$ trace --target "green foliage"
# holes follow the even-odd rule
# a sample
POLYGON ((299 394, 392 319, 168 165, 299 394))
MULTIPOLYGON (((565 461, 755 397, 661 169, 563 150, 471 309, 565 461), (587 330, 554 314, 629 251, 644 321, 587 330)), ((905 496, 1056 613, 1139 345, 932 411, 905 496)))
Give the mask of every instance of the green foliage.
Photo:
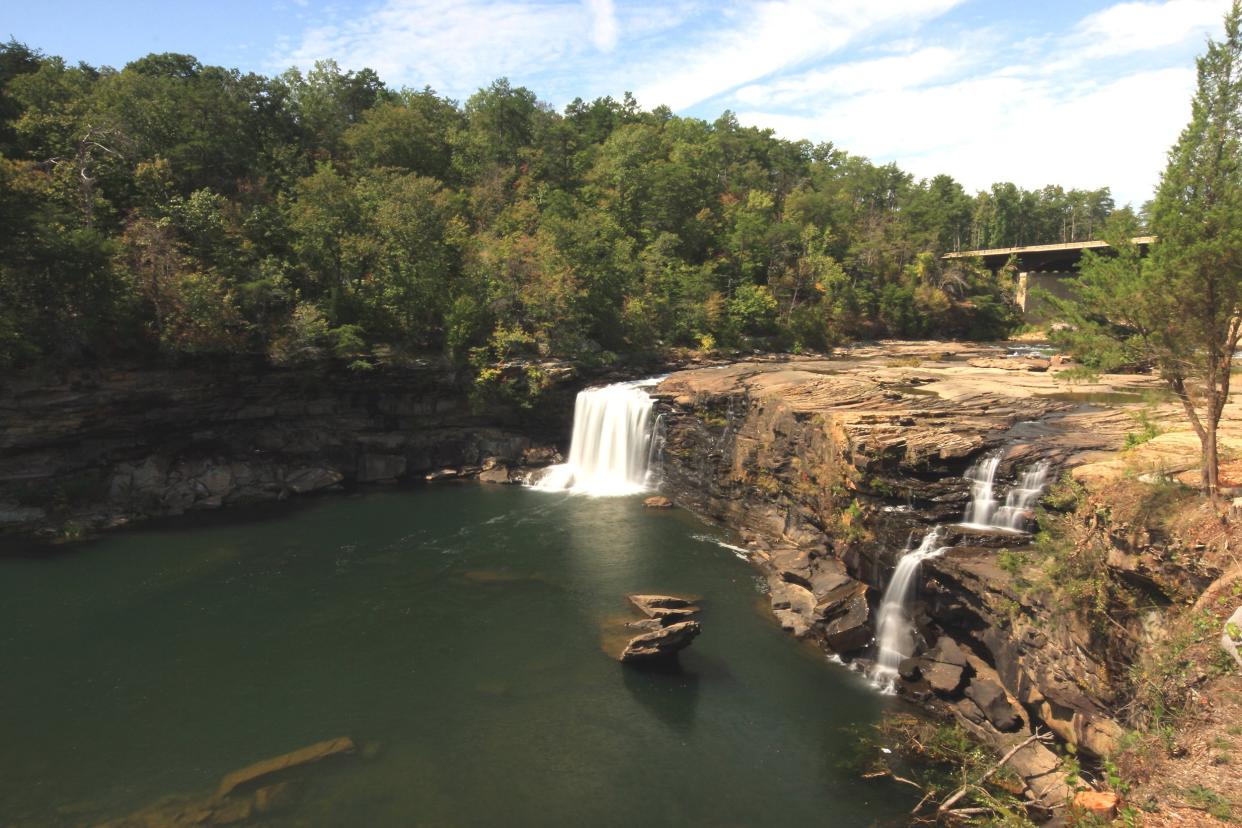
POLYGON ((1153 409, 1149 407, 1129 414, 1138 427, 1138 431, 1127 432, 1124 445, 1127 450, 1147 442, 1164 433, 1163 427, 1152 419, 1153 409))
POLYGON ((280 365, 340 357, 363 370, 382 354, 443 352, 474 370, 484 391, 521 401, 538 394, 546 379, 499 363, 555 357, 594 364, 670 348, 827 350, 849 339, 894 336, 995 338, 1018 321, 1007 281, 968 261, 944 267, 939 254, 966 246, 1081 238, 1112 205, 1106 193, 1024 192, 1008 184, 973 197, 947 175, 920 182, 892 164, 878 165, 833 147, 779 139, 726 113, 713 122, 640 109, 632 98, 576 101, 557 113, 528 89, 498 79, 460 105, 430 90, 389 89, 370 68, 347 72, 330 60, 271 78, 210 65, 184 54, 149 54, 117 70, 70 64, 13 41, 0 45, 0 314, 0 367, 178 358, 225 353, 264 354, 280 365))
POLYGON ((1232 808, 1229 799, 1223 795, 1202 785, 1198 785, 1188 788, 1185 792, 1186 802, 1204 809, 1212 816, 1223 821, 1232 821, 1232 808))

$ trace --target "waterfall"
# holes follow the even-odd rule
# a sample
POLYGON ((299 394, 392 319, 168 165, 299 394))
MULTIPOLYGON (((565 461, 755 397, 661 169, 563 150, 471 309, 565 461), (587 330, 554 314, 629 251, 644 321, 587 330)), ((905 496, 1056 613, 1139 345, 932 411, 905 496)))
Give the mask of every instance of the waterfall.
POLYGON ((1045 486, 1050 465, 1047 461, 1041 461, 1026 471, 1015 486, 1007 492, 1005 504, 997 510, 995 520, 998 526, 1015 531, 1023 531, 1026 527, 1028 514, 1038 500, 1045 486))
POLYGON ((993 514, 997 507, 994 491, 994 479, 1001 460, 1000 452, 980 459, 971 467, 964 477, 972 483, 972 500, 965 512, 963 524, 976 527, 991 527, 993 514))
POLYGON ((1040 461, 1025 471, 1014 486, 1006 494, 1004 505, 1000 505, 996 494, 995 477, 1002 454, 997 453, 980 459, 968 471, 965 476, 972 484, 972 499, 965 512, 962 523, 966 526, 1003 531, 1021 532, 1026 529, 1027 515, 1037 501, 1045 486, 1050 465, 1047 461, 1040 461))
POLYGON ((546 491, 567 491, 595 496, 615 496, 635 494, 645 490, 653 448, 652 399, 644 389, 659 381, 654 379, 616 384, 582 390, 576 397, 573 428, 568 462, 550 468, 533 487, 546 491))
POLYGON ((898 561, 888 585, 883 595, 878 613, 877 634, 877 658, 872 677, 874 682, 883 689, 891 691, 898 675, 898 669, 902 660, 913 655, 915 628, 908 605, 923 561, 940 555, 948 548, 941 545, 942 530, 936 526, 925 535, 917 548, 908 548, 898 561))

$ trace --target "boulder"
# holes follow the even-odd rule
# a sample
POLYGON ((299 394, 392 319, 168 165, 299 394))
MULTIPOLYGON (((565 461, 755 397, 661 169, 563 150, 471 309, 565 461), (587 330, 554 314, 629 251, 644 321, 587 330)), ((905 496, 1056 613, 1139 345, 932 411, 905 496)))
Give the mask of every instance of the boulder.
POLYGON ((262 782, 270 784, 276 781, 274 777, 288 770, 320 762, 331 757, 352 754, 358 749, 355 743, 350 737, 342 737, 325 741, 259 762, 228 774, 222 779, 217 791, 216 797, 225 797, 240 789, 262 782))
POLYGON ((1023 721, 1019 712, 1010 701, 1004 689, 996 682, 976 677, 968 685, 965 695, 977 705, 989 722, 1001 732, 1013 732, 1021 726, 1023 721))
POLYGON ((557 464, 563 462, 562 456, 554 447, 542 446, 526 448, 521 454, 521 464, 525 466, 543 466, 557 464))
POLYGON ((671 509, 673 505, 672 501, 666 497, 660 496, 652 496, 645 499, 643 502, 644 507, 655 509, 671 509))
POLYGON ((493 465, 492 467, 483 469, 478 476, 478 480, 483 483, 500 484, 507 484, 511 482, 509 467, 502 465, 493 465))
POLYGON ((1221 647, 1242 667, 1242 606, 1240 606, 1225 623, 1220 639, 1221 647))
POLYGON ((968 657, 957 642, 947 636, 941 636, 927 654, 927 658, 933 661, 961 667, 965 667, 968 663, 968 657))
POLYGON ((782 628, 800 638, 809 633, 813 622, 816 602, 813 593, 804 586, 784 580, 777 576, 769 576, 769 596, 773 612, 782 628))
POLYGON ((906 658, 901 661, 898 668, 898 674, 903 680, 910 681, 915 681, 921 676, 921 670, 918 659, 912 658, 906 658))
POLYGON ((946 696, 955 694, 959 689, 966 674, 968 659, 965 653, 955 641, 947 636, 942 636, 925 656, 921 670, 924 677, 936 692, 946 696))
POLYGON ((964 668, 960 666, 933 661, 927 661, 920 668, 924 677, 933 690, 942 695, 950 695, 955 694, 962 683, 964 668))
POLYGON ((824 628, 825 643, 835 652, 842 653, 857 650, 867 646, 872 637, 870 625, 870 609, 866 599, 866 585, 855 581, 854 588, 843 595, 837 593, 834 598, 828 601, 822 601, 816 605, 815 612, 818 617, 825 619, 824 628))
POLYGON ((630 640, 618 658, 623 663, 629 663, 667 659, 673 657, 681 650, 688 646, 701 631, 699 623, 693 620, 679 622, 657 630, 641 634, 630 640))
POLYGON ((284 486, 291 491, 298 494, 325 489, 340 483, 343 479, 343 475, 338 471, 334 469, 319 467, 312 467, 295 470, 284 478, 284 486))
POLYGON ((1117 793, 1085 790, 1075 793, 1071 809, 1081 814, 1088 814, 1106 823, 1112 821, 1117 815, 1120 803, 1117 793))

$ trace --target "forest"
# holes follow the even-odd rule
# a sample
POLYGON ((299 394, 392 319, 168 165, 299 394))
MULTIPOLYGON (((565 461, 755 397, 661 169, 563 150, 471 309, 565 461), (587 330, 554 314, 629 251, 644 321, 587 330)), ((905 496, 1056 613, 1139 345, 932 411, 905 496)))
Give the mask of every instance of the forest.
POLYGON ((826 143, 784 140, 724 113, 714 122, 641 108, 631 96, 573 101, 559 113, 529 90, 499 79, 460 104, 429 89, 390 89, 372 70, 344 71, 332 61, 270 77, 202 64, 188 54, 151 54, 117 69, 75 65, 10 39, 0 54, 0 368, 186 363, 225 356, 259 358, 279 366, 331 359, 362 371, 388 359, 437 353, 473 369, 480 383, 497 379, 496 366, 552 358, 599 364, 675 348, 816 351, 850 340, 888 337, 998 338, 1018 324, 1008 275, 938 258, 945 251, 1087 239, 1117 210, 1108 190, 1023 189, 1005 182, 972 195, 948 174, 925 180, 826 143))

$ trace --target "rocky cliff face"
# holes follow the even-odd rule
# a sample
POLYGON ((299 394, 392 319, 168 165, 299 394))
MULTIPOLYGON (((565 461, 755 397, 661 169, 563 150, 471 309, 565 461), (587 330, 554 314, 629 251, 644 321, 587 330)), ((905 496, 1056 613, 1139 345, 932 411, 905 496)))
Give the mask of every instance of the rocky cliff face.
POLYGON ((572 410, 570 389, 552 390, 541 412, 495 409, 482 416, 471 411, 456 373, 442 364, 363 372, 317 370, 214 372, 184 370, 120 372, 52 384, 30 380, 9 384, 0 397, 0 532, 72 533, 122 524, 134 519, 275 499, 344 485, 483 472, 498 480, 515 466, 544 464, 554 458, 551 442, 566 433, 572 410))
MULTIPOLYGON (((964 726, 1002 749, 1019 744, 1038 726, 1091 754, 1101 755, 1114 746, 1121 730, 1108 712, 1116 701, 1109 651, 1096 634, 1039 602, 1042 598, 1013 588, 1013 576, 998 565, 998 549, 1025 544, 1023 537, 953 527, 971 496, 963 471, 988 451, 1002 452, 998 479, 1007 481, 1039 459, 1063 470, 1118 449, 1132 420, 1121 411, 1083 405, 1087 394, 1140 390, 1154 383, 1142 377, 1105 377, 1098 386, 1068 388, 1057 382, 1046 361, 1006 360, 1002 349, 950 345, 893 344, 844 352, 839 358, 756 362, 674 373, 658 386, 665 436, 664 487, 676 501, 739 529, 755 562, 768 573, 773 610, 785 629, 863 664, 873 655, 874 607, 909 537, 919 538, 934 525, 949 524, 950 552, 925 564, 915 614, 920 656, 902 665, 899 692, 953 713, 964 726)), ((1064 800, 1065 787, 1055 754, 1033 741, 1012 760, 1033 794, 1050 802, 1064 800)))

